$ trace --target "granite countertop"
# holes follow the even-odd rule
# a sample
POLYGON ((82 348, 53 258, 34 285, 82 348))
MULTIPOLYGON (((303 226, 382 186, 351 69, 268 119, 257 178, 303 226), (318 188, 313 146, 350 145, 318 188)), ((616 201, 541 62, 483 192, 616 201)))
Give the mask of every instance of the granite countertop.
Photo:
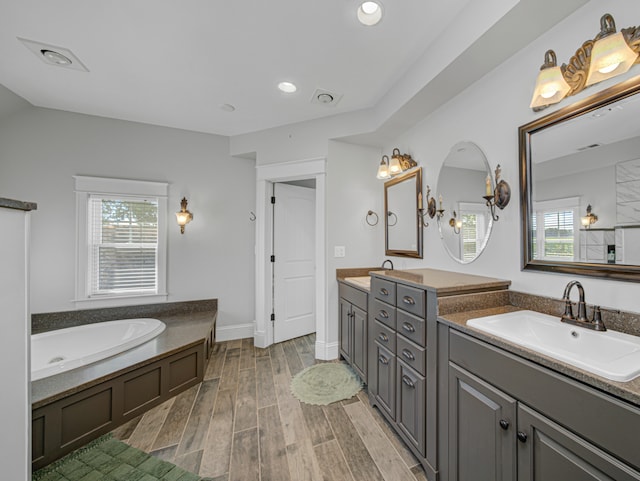
POLYGON ((410 270, 396 270, 378 271, 372 272, 375 276, 392 281, 398 281, 419 288, 435 291, 438 297, 463 294, 467 292, 475 292, 501 290, 507 289, 511 281, 494 278, 434 269, 412 269, 410 270))
POLYGON ((18 210, 28 211, 37 210, 37 204, 33 202, 28 202, 11 199, 5 198, 0 197, 0 208, 6 208, 18 210))
POLYGON ((166 357, 186 347, 194 346, 204 342, 211 328, 216 315, 216 309, 198 312, 162 314, 153 317, 163 321, 168 327, 157 337, 150 341, 119 355, 96 362, 86 366, 61 373, 50 377, 31 382, 32 398, 32 408, 35 409, 66 396, 113 378, 153 362, 158 359, 166 357))
POLYGON ((460 312, 452 312, 439 316, 440 321, 459 331, 463 332, 483 341, 517 355, 535 363, 551 369, 576 380, 640 407, 640 376, 628 382, 619 382, 606 379, 550 357, 512 343, 501 338, 491 335, 467 325, 467 321, 474 318, 522 310, 522 308, 512 305, 502 305, 498 306, 460 312))

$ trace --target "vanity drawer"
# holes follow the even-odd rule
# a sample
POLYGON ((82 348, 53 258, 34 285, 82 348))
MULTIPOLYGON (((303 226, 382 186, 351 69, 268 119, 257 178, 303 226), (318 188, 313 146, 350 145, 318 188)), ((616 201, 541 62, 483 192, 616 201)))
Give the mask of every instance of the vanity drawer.
POLYGON ((425 292, 424 290, 399 284, 397 287, 397 307, 403 310, 424 318, 425 314, 425 292))
POLYGON ((377 299, 374 299, 372 304, 373 312, 372 312, 374 319, 386 325, 395 331, 396 319, 396 311, 395 307, 389 305, 377 299))
POLYGON ((396 315, 396 331, 403 336, 413 341, 417 344, 423 347, 426 346, 426 336, 425 321, 402 311, 403 310, 397 310, 396 315))
POLYGON ((339 286, 339 297, 344 299, 354 305, 367 312, 367 302, 368 294, 365 292, 344 283, 340 281, 339 286))
POLYGON ((394 306, 396 305, 396 284, 393 282, 381 279, 374 276, 373 275, 371 285, 371 291, 376 299, 379 299, 385 302, 394 306))
POLYGON ((376 341, 390 351, 395 353, 396 349, 396 335, 394 331, 383 324, 379 322, 374 320, 372 328, 371 339, 376 341))
POLYGON ((400 334, 397 337, 397 357, 405 363, 423 376, 425 376, 426 368, 426 361, 425 348, 422 348, 404 338, 400 334))

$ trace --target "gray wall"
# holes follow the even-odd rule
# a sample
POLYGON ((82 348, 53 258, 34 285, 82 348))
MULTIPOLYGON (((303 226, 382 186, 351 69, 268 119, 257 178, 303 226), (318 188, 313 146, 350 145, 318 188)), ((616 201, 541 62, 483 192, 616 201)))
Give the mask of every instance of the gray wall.
POLYGON ((224 137, 45 109, 30 107, 0 121, 0 192, 3 196, 38 202, 38 209, 32 217, 31 312, 44 312, 74 309, 75 277, 75 200, 72 175, 85 175, 169 182, 168 217, 168 289, 170 301, 219 298, 219 332, 224 336, 252 336, 253 330, 254 274, 254 223, 249 220, 250 211, 255 210, 255 161, 229 157, 228 139, 224 137), (179 210, 182 196, 187 197, 194 219, 181 236, 173 213, 179 210))

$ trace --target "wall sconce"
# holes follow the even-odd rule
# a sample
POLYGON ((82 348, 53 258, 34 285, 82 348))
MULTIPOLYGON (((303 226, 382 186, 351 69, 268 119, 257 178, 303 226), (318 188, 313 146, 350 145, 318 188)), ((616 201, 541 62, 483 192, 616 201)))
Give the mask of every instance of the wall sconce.
POLYGON ((500 179, 501 169, 499 163, 495 170, 495 175, 496 185, 493 191, 493 195, 491 192, 491 181, 490 176, 487 176, 486 183, 486 189, 484 197, 486 204, 490 209, 491 215, 494 221, 498 221, 499 217, 495 212, 495 208, 497 207, 502 210, 507 206, 510 200, 511 192, 509 184, 505 181, 500 179))
POLYGON ((390 178, 412 168, 417 166, 417 162, 408 154, 401 154, 398 148, 393 148, 392 155, 390 161, 388 156, 384 155, 383 156, 378 169, 377 178, 382 180, 390 178))
POLYGON ((616 33, 615 23, 613 18, 610 14, 606 14, 601 17, 600 21, 601 31, 596 37, 591 53, 591 57, 586 85, 588 86, 626 72, 630 69, 638 57, 638 52, 634 52, 629 46, 622 32, 616 33))
POLYGON ((598 221, 598 219, 597 215, 593 214, 591 205, 589 204, 586 209, 587 215, 583 217, 581 217, 581 222, 582 226, 589 230, 590 226, 598 221))
POLYGON ((453 212, 453 216, 449 221, 449 225, 452 227, 455 234, 459 234, 461 230, 462 225, 462 221, 457 219, 457 215, 455 209, 453 212))
POLYGON ((181 201, 181 210, 176 213, 177 222, 180 227, 181 234, 184 234, 185 229, 185 225, 192 221, 194 215, 189 211, 187 209, 187 204, 188 202, 185 196, 181 201))
POLYGON ((439 209, 437 209, 436 214, 438 220, 442 218, 444 215, 445 210, 443 208, 443 198, 441 194, 439 196, 439 209))
POLYGON ((600 20, 601 30, 595 38, 584 42, 567 64, 557 67, 555 53, 549 49, 545 54, 545 62, 541 68, 530 107, 535 111, 539 111, 569 96, 575 95, 589 86, 609 78, 625 73, 634 64, 640 62, 640 28, 636 27, 624 28, 617 34, 613 17, 609 14, 604 14, 600 20), (565 84, 569 87, 567 91, 558 75, 558 69, 561 74, 565 84))
POLYGON ((545 62, 540 68, 530 107, 535 108, 542 107, 556 103, 562 100, 571 89, 564 78, 561 68, 557 66, 556 56, 554 50, 548 50, 545 54, 545 62))
POLYGON ((436 208, 436 202, 434 198, 430 196, 431 190, 429 185, 427 185, 427 192, 425 198, 427 205, 426 209, 423 208, 421 194, 419 194, 418 201, 418 207, 419 213, 421 217, 423 227, 428 227, 429 223, 424 221, 427 214, 432 220, 435 216, 437 211, 436 208))
POLYGON ((385 180, 391 177, 389 170, 389 159, 387 155, 383 155, 382 159, 379 166, 377 174, 377 179, 385 180))

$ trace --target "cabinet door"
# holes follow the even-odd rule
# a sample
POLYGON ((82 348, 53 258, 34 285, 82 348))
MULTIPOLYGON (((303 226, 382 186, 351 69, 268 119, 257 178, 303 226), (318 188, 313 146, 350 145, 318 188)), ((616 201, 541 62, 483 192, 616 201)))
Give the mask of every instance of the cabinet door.
POLYGON ((340 335, 339 343, 340 349, 340 353, 347 362, 351 363, 352 349, 352 308, 351 304, 343 299, 340 299, 339 333, 340 335))
POLYGON ((426 423, 425 394, 425 378, 409 367, 402 362, 398 360, 397 373, 397 398, 396 421, 399 427, 423 456, 425 455, 425 427, 426 423))
POLYGON ((376 398, 379 405, 388 415, 391 419, 395 419, 395 396, 396 392, 395 385, 395 368, 396 362, 395 355, 374 342, 375 346, 376 357, 375 372, 370 374, 370 376, 375 376, 375 383, 377 387, 376 398))
MULTIPOLYGON (((449 471, 450 479, 460 481, 510 481, 516 479, 516 400, 494 387, 454 364, 449 364, 449 471)), ((546 481, 560 481, 574 479, 550 476, 546 481)))
POLYGON ((368 338, 367 333, 368 329, 367 322, 367 314, 364 310, 352 305, 353 344, 352 359, 352 365, 365 383, 367 382, 367 358, 368 338))
POLYGON ((599 449, 585 440, 524 405, 518 404, 518 481, 539 481, 560 480, 583 481, 623 481, 640 480, 640 473, 599 449))

